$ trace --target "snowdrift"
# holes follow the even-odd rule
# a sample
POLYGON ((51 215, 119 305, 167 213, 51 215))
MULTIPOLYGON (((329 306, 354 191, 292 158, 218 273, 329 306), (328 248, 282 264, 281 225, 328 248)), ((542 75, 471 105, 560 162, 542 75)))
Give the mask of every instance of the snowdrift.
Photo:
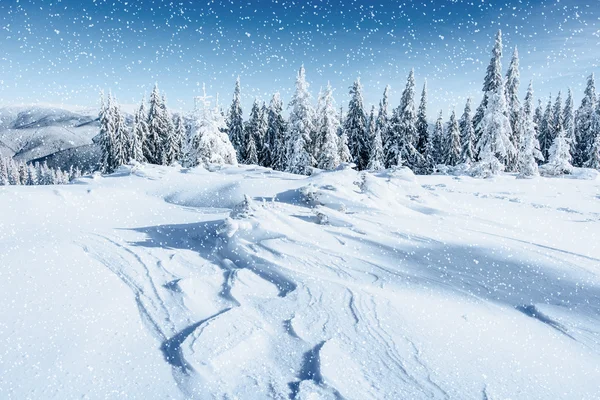
POLYGON ((1 310, 0 393, 1 398, 129 398, 458 399, 597 399, 600 395, 600 248, 600 183, 596 180, 547 179, 518 180, 506 174, 489 181, 459 176, 415 176, 407 168, 365 174, 346 168, 303 177, 256 167, 223 167, 212 170, 137 165, 120 169, 112 176, 82 178, 76 184, 57 187, 0 187, 0 254, 0 301, 7 306, 1 310))

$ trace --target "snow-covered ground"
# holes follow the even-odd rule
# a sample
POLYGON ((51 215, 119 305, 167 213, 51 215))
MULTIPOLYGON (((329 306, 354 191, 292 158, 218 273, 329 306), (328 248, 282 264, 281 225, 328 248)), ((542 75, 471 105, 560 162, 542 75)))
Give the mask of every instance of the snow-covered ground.
POLYGON ((214 172, 147 166, 122 169, 113 176, 81 179, 77 184, 54 187, 0 187, 0 399, 132 398, 273 399, 600 399, 600 180, 552 179, 517 180, 510 175, 488 180, 443 176, 414 176, 407 170, 361 175, 350 169, 302 177, 249 167, 230 167, 214 172))

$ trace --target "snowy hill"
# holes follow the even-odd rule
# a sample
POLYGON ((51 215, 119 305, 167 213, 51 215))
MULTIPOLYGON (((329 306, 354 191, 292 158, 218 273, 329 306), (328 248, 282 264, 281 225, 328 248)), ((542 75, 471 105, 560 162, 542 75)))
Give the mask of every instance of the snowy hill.
MULTIPOLYGON (((72 148, 92 144, 92 138, 98 134, 97 112, 90 110, 82 110, 74 112, 58 108, 33 106, 20 106, 0 108, 0 153, 6 156, 11 156, 20 161, 30 161, 72 148)), ((69 165, 62 165, 62 169, 68 169, 69 165)))
POLYGON ((56 187, 0 187, 0 304, 0 398, 129 398, 465 399, 600 399, 600 180, 551 179, 516 180, 510 175, 487 180, 442 176, 414 176, 408 169, 363 175, 348 169, 302 177, 255 167, 228 167, 214 172, 145 166, 123 167, 113 176, 80 179, 76 184, 56 187))

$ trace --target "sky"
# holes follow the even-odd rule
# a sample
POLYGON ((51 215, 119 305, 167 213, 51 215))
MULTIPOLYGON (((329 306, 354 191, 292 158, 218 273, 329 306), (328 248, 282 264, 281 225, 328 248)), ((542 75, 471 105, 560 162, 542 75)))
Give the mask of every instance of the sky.
POLYGON ((184 112, 192 109, 194 96, 202 95, 202 86, 225 107, 230 103, 236 77, 241 76, 244 113, 247 117, 253 99, 267 101, 278 90, 286 103, 291 97, 298 68, 304 64, 315 103, 320 88, 331 82, 338 105, 348 106, 348 87, 358 76, 362 79, 366 107, 378 104, 386 84, 391 86, 391 106, 397 106, 409 71, 414 68, 418 95, 426 78, 429 91, 429 118, 434 119, 440 109, 447 115, 454 108, 460 113, 468 96, 478 101, 496 30, 502 29, 504 41, 503 70, 507 68, 514 47, 518 46, 521 68, 521 94, 523 98, 529 80, 533 80, 536 97, 546 100, 549 95, 572 88, 577 102, 581 98, 587 75, 593 72, 600 74, 600 7, 598 0, 432 1, 249 0, 245 1, 135 0, 0 0, 0 106, 37 103, 88 106, 99 105, 99 90, 111 91, 125 107, 137 105, 157 82, 171 109, 184 112))

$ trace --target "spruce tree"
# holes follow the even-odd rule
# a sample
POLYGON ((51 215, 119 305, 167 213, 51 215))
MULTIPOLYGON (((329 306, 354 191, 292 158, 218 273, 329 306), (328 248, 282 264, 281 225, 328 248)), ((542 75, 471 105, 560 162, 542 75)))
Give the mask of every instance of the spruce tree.
POLYGON ((431 139, 431 144, 432 150, 430 150, 433 159, 435 164, 442 164, 445 162, 444 157, 445 152, 444 143, 444 138, 445 136, 443 126, 443 113, 441 109, 438 116, 438 117, 434 126, 431 139))
POLYGON ((336 168, 340 163, 340 159, 338 149, 338 140, 337 133, 340 125, 333 95, 333 90, 328 82, 326 87, 322 94, 319 102, 320 106, 317 120, 318 122, 316 138, 320 144, 318 148, 318 168, 325 170, 331 170, 336 168))
MULTIPOLYGON (((509 118, 512 132, 511 141, 514 147, 518 148, 520 141, 519 133, 520 129, 518 126, 521 114, 521 104, 519 98, 520 77, 519 64, 519 57, 517 47, 515 47, 506 75, 506 87, 505 92, 509 118)), ((509 160, 509 166, 511 170, 515 170, 517 160, 515 156, 509 160)))
POLYGON ((550 96, 544 113, 542 119, 539 130, 539 138, 540 148, 542 152, 544 159, 548 161, 549 155, 549 150, 553 142, 555 129, 554 126, 555 120, 554 113, 554 109, 552 103, 552 97, 550 96))
POLYGON ((260 117, 258 122, 257 137, 257 148, 259 155, 258 160, 260 165, 264 167, 271 167, 270 163, 266 161, 266 144, 265 146, 267 132, 268 128, 268 109, 264 101, 262 104, 260 110, 260 117))
MULTIPOLYGON (((338 131, 338 152, 340 160, 340 163, 352 163, 352 156, 350 152, 347 135, 341 122, 338 131)), ((343 111, 343 107, 341 105, 340 108, 338 120, 343 122, 345 118, 343 111)))
POLYGON ((516 151, 511 141, 511 130, 503 84, 500 80, 500 85, 495 89, 487 93, 487 104, 483 118, 478 127, 481 132, 481 136, 478 141, 476 150, 479 155, 480 160, 475 171, 475 175, 486 177, 497 174, 505 168, 507 160, 516 153, 516 151))
POLYGON ((164 109, 159 91, 158 86, 155 84, 149 100, 148 123, 147 121, 148 131, 147 140, 152 143, 146 147, 152 148, 153 152, 152 154, 147 154, 146 157, 149 163, 161 165, 165 163, 164 146, 164 141, 166 133, 166 121, 164 117, 164 109))
MULTIPOLYGON (((114 170, 114 151, 113 147, 114 137, 114 127, 113 102, 112 95, 109 93, 107 101, 101 100, 103 108, 100 112, 100 144, 101 154, 100 167, 102 173, 112 173, 114 170)), ((42 174, 39 174, 40 179, 42 179, 42 174)))
POLYGON ((581 104, 577 112, 575 123, 575 133, 576 141, 574 163, 577 166, 584 166, 589 162, 590 146, 594 143, 597 132, 594 132, 595 128, 594 123, 595 114, 598 100, 596 96, 595 79, 593 73, 588 78, 586 87, 581 104))
POLYGON ((2 186, 9 185, 7 159, 3 157, 0 154, 0 185, 2 186))
POLYGON ((291 109, 288 126, 287 139, 288 137, 287 160, 286 171, 298 174, 309 174, 311 167, 315 165, 315 161, 312 152, 311 136, 314 129, 314 110, 310 101, 311 96, 308 90, 309 85, 306 81, 304 65, 302 65, 297 75, 295 92, 288 107, 291 109))
POLYGON ((415 86, 413 69, 408 77, 406 86, 402 94, 400 105, 395 112, 390 123, 390 127, 389 148, 387 152, 388 156, 387 164, 390 166, 397 165, 405 165, 414 170, 416 173, 420 173, 423 166, 423 159, 415 147, 417 143, 417 118, 414 100, 414 90, 415 86))
POLYGON ((31 165, 27 165, 27 180, 26 184, 29 185, 37 185, 38 183, 36 171, 35 167, 31 165))
POLYGON ((375 114, 375 108, 373 105, 371 111, 369 119, 368 132, 370 140, 370 146, 371 152, 369 158, 369 162, 367 166, 368 170, 376 171, 385 169, 383 161, 383 150, 380 132, 377 127, 377 120, 375 114))
MULTIPOLYGON (((376 126, 379 135, 381 139, 382 146, 384 155, 383 154, 383 159, 384 165, 387 158, 385 153, 389 146, 388 142, 389 140, 389 94, 390 86, 387 84, 384 90, 382 99, 379 104, 379 109, 377 117, 376 126)), ((371 149, 371 156, 373 153, 373 149, 371 149)))
POLYGON ((147 129, 146 116, 144 106, 144 100, 142 100, 142 103, 138 111, 134 114, 133 127, 131 134, 131 158, 138 162, 146 162, 145 151, 146 136, 148 131, 147 129))
POLYGON ((447 125, 446 133, 445 158, 445 164, 451 166, 455 166, 460 162, 461 150, 460 135, 460 131, 458 122, 456 117, 454 109, 451 114, 450 119, 447 125))
POLYGON ((363 170, 367 168, 370 153, 367 122, 366 116, 363 103, 362 86, 358 77, 351 87, 349 93, 351 97, 344 125, 345 132, 348 138, 350 153, 359 170, 363 170))
MULTIPOLYGON (((489 96, 497 91, 499 87, 503 82, 501 62, 502 54, 502 35, 501 30, 498 30, 492 52, 492 57, 488 66, 487 69, 482 91, 483 91, 483 97, 473 119, 476 137, 476 142, 478 142, 482 133, 481 126, 481 121, 483 120, 486 108, 489 100, 489 96)), ((476 150, 480 147, 476 146, 476 150)))
MULTIPOLYGON (((591 144, 588 149, 587 160, 585 167, 600 170, 600 129, 599 129, 595 135, 591 144)), ((600 115, 598 115, 596 124, 600 127, 600 115)))
POLYGON ((566 135, 566 137, 569 141, 571 148, 571 155, 574 156, 576 150, 575 127, 575 120, 574 103, 571 89, 569 88, 562 115, 563 117, 563 125, 566 135))
POLYGON ((468 98, 463 113, 459 122, 460 136, 461 149, 460 162, 470 165, 475 161, 475 153, 474 149, 475 133, 472 121, 471 98, 468 98))
POLYGON ((244 141, 246 144, 244 151, 245 157, 244 162, 245 164, 258 165, 259 159, 259 149, 258 143, 261 135, 259 131, 261 128, 261 118, 262 120, 261 110, 258 102, 255 98, 253 104, 248 122, 245 124, 244 135, 245 133, 244 141))
POLYGON ((534 177, 539 175, 537 160, 543 159, 539 144, 534 120, 533 99, 533 86, 530 82, 521 115, 521 122, 519 125, 521 131, 519 135, 520 138, 517 169, 519 178, 527 178, 534 177))
POLYGON ((195 99, 200 102, 195 108, 194 112, 191 117, 191 127, 186 142, 183 163, 185 167, 194 167, 200 165, 206 167, 212 164, 224 165, 223 164, 237 165, 236 152, 232 145, 226 132, 226 123, 223 116, 218 107, 211 108, 211 107, 203 85, 203 96, 195 99))
POLYGON ((571 162, 570 145, 568 140, 566 137, 566 133, 560 124, 558 128, 558 133, 549 150, 549 156, 548 163, 542 167, 547 174, 552 175, 572 174, 573 169, 571 162))
POLYGON ((164 165, 170 165, 173 163, 178 161, 180 152, 181 152, 173 118, 166 105, 166 100, 163 95, 162 101, 163 111, 163 118, 165 122, 165 129, 163 137, 163 151, 164 165))
POLYGON ((427 121, 427 81, 425 81, 422 91, 421 96, 420 102, 417 114, 417 123, 416 121, 417 136, 418 138, 416 147, 418 152, 423 155, 426 155, 427 153, 429 134, 429 125, 427 121))
POLYGON ((241 161, 245 160, 245 148, 246 148, 244 127, 242 114, 241 101, 241 94, 240 79, 238 75, 236 81, 233 99, 230 108, 227 121, 227 128, 230 140, 237 154, 237 159, 241 161))
POLYGON ((183 155, 183 150, 185 139, 187 136, 186 128, 183 116, 181 114, 177 114, 174 118, 174 130, 175 134, 174 140, 177 150, 175 156, 175 161, 181 162, 183 155))
POLYGON ((130 146, 129 141, 129 135, 127 127, 125 124, 124 118, 116 99, 113 98, 112 105, 112 112, 114 124, 113 125, 113 131, 112 135, 113 139, 112 146, 113 159, 112 170, 113 170, 120 166, 128 163, 130 159, 128 150, 130 146))
POLYGON ((267 132, 265 136, 265 146, 263 152, 264 156, 263 163, 267 166, 279 171, 285 170, 286 166, 286 153, 285 140, 286 124, 282 114, 283 104, 279 93, 275 93, 270 101, 268 113, 267 132))

